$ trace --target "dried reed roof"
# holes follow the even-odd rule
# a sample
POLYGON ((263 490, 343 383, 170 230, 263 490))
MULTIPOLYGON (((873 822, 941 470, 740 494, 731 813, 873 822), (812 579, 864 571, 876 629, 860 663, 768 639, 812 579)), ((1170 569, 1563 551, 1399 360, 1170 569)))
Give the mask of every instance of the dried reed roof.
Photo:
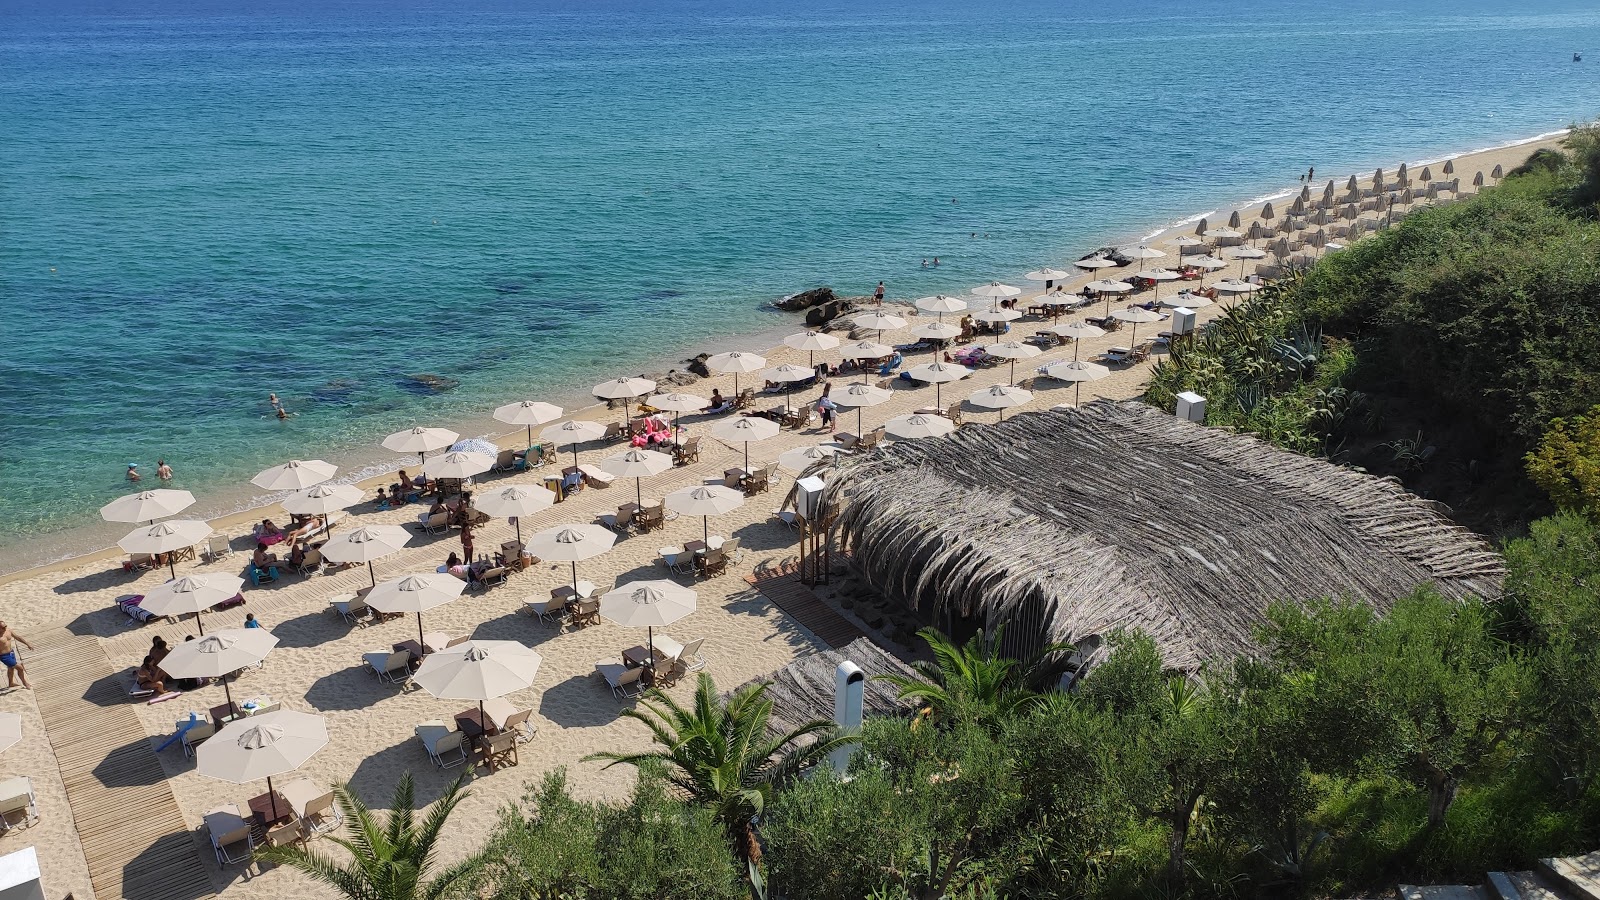
POLYGON ((888 683, 875 678, 882 674, 915 675, 913 671, 898 659, 866 638, 859 638, 841 649, 821 651, 796 658, 793 662, 768 676, 753 679, 745 684, 772 683, 766 696, 774 702, 768 733, 780 733, 797 728, 811 720, 833 720, 835 695, 835 671, 841 661, 848 660, 859 666, 867 677, 864 685, 863 714, 866 718, 878 716, 909 716, 914 710, 914 705, 897 700, 898 690, 888 683))
POLYGON ((1387 609, 1394 599, 1430 582, 1448 597, 1498 597, 1504 571, 1501 559, 1487 544, 1393 482, 1273 447, 1252 437, 1190 423, 1141 403, 1100 401, 1078 409, 1020 415, 996 425, 963 428, 948 438, 902 442, 840 461, 827 489, 838 535, 874 589, 931 615, 969 616, 990 627, 1009 621, 1006 650, 1017 654, 1054 640, 1080 643, 1123 626, 1140 628, 1155 638, 1169 665, 1184 669, 1253 650, 1252 633, 1271 601, 1341 597, 1387 609))

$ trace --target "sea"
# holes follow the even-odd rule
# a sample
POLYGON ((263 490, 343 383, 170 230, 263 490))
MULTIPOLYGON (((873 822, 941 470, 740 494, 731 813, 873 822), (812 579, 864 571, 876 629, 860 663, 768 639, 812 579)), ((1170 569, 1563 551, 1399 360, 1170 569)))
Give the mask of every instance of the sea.
POLYGON ((884 280, 890 299, 956 292, 1142 235, 1155 227, 1278 191, 1310 167, 1329 176, 1482 148, 1547 132, 1600 115, 1600 5, 1591 0, 1004 0, 249 0, 0 0, 0 572, 107 546, 128 527, 99 522, 98 507, 129 490, 124 470, 165 459, 208 517, 265 500, 247 481, 261 469, 293 457, 337 460, 348 478, 402 461, 377 445, 383 434, 415 423, 484 425, 493 406, 523 398, 578 404, 601 378, 667 369, 701 349, 755 343, 796 321, 769 308, 772 300, 816 285, 862 295, 884 280), (273 392, 294 415, 280 422, 267 401, 273 392))

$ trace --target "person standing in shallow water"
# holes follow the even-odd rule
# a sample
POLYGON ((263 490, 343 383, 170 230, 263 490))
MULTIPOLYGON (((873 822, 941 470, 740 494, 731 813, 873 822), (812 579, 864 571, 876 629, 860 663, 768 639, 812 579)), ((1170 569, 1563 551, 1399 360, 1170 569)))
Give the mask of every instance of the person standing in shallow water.
POLYGON ((170 481, 173 477, 173 470, 165 462, 163 458, 158 461, 157 473, 158 477, 161 481, 170 481))
POLYGON ((877 285, 874 294, 874 299, 878 304, 882 304, 885 294, 885 283, 881 280, 877 285))

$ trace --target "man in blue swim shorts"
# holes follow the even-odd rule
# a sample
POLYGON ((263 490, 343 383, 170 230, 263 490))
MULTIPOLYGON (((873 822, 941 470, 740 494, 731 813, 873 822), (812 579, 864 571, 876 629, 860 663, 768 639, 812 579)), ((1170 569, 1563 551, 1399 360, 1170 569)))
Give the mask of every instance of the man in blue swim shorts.
POLYGON ((13 631, 7 623, 0 621, 0 662, 6 666, 9 687, 15 687, 19 677, 24 689, 32 689, 25 676, 25 670, 16 653, 15 643, 20 642, 31 651, 35 647, 20 635, 13 631))

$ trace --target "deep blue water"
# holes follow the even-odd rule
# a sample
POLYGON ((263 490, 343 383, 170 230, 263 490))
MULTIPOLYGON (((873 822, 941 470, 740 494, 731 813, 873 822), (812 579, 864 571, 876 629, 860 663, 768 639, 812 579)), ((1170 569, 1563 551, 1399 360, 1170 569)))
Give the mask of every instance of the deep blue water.
POLYGON ((830 2, 826 0, 585 0, 581 2, 206 0, 0 2, 0 552, 12 560, 63 550, 100 504, 124 492, 123 464, 166 457, 212 512, 258 469, 291 456, 345 455, 410 422, 448 423, 521 397, 563 393, 707 338, 777 325, 760 302, 819 283, 861 294, 885 278, 892 298, 964 290, 1180 216, 1281 186, 1309 164, 1330 175, 1532 135, 1600 113, 1600 7, 1588 0, 1504 4, 1501 0, 1231 0, 1227 2, 830 2), (437 395, 406 377, 429 372, 460 381, 437 395), (269 390, 299 415, 285 424, 266 416, 269 390))

